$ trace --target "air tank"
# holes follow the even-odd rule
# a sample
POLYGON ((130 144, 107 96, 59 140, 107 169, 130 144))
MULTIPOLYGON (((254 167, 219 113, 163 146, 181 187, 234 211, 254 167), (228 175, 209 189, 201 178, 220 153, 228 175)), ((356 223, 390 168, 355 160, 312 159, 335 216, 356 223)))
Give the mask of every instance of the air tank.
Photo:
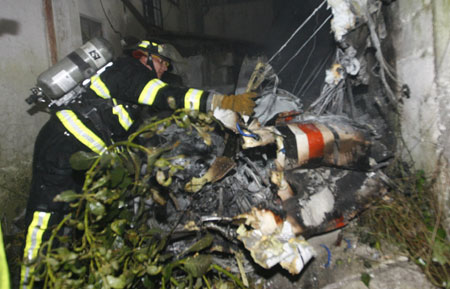
POLYGON ((36 86, 40 88, 45 95, 53 99, 57 99, 64 95, 76 87, 79 83, 95 74, 95 72, 110 61, 113 59, 113 49, 111 44, 107 40, 97 37, 90 40, 38 76, 36 86))

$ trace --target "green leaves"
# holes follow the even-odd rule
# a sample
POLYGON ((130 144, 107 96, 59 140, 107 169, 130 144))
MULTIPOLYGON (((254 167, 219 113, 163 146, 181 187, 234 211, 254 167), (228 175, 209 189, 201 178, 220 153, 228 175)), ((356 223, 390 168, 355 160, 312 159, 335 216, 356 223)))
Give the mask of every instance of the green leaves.
POLYGON ((188 258, 184 261, 183 266, 186 272, 187 272, 194 277, 200 277, 204 275, 209 269, 213 259, 211 255, 196 255, 198 256, 190 257, 188 258))
POLYGON ((215 237, 210 234, 207 234, 207 235, 198 241, 183 253, 183 255, 194 252, 198 252, 204 249, 209 247, 212 243, 214 238, 215 237))
POLYGON ((129 275, 125 273, 117 277, 116 277, 109 275, 106 278, 107 282, 111 288, 118 289, 122 289, 124 288, 131 283, 132 280, 129 275))
POLYGON ((78 170, 88 170, 99 156, 98 154, 92 152, 88 152, 80 151, 75 153, 70 157, 69 161, 73 169, 78 170))
POLYGON ((122 183, 126 175, 126 172, 124 168, 122 167, 114 167, 110 172, 111 187, 113 188, 117 186, 121 183, 122 183))
POLYGON ((71 190, 67 190, 69 191, 65 191, 55 197, 53 201, 56 202, 71 202, 81 197, 82 196, 78 194, 71 190))
POLYGON ((432 260, 444 266, 445 264, 449 265, 450 263, 450 245, 444 238, 442 242, 440 239, 436 239, 433 247, 432 260))
POLYGON ((127 221, 122 219, 118 219, 120 220, 115 220, 111 225, 111 227, 112 231, 120 236, 122 236, 123 235, 125 231, 125 227, 127 223, 127 221))
POLYGON ((77 254, 64 247, 60 247, 56 249, 56 251, 58 254, 58 258, 64 261, 69 261, 76 260, 78 256, 77 255, 77 254))
POLYGON ((105 213, 105 209, 104 205, 101 202, 97 201, 93 201, 95 202, 89 202, 88 205, 89 211, 96 216, 99 217, 103 216, 105 213))
POLYGON ((371 276, 367 273, 362 273, 361 276, 361 281, 365 284, 367 288, 369 288, 369 284, 371 279, 371 276))
POLYGON ((152 275, 150 276, 154 276, 157 275, 161 273, 163 267, 162 266, 150 265, 151 266, 147 266, 146 270, 147 274, 152 275))

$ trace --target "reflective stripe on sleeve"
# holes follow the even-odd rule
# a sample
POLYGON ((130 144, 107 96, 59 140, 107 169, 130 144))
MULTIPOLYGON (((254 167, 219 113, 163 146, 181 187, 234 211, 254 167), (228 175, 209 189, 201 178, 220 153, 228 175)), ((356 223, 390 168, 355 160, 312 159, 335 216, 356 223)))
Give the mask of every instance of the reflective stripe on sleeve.
POLYGON ((122 104, 118 105, 116 99, 113 99, 114 106, 112 110, 114 115, 115 114, 118 118, 119 122, 123 128, 127 131, 131 126, 133 124, 133 120, 130 117, 128 112, 122 104))
POLYGON ((139 103, 147 105, 152 105, 155 99, 157 94, 160 89, 167 85, 167 84, 162 81, 158 79, 153 79, 146 84, 139 97, 138 100, 139 103))
POLYGON ((3 242, 3 238, 1 226, 0 227, 0 288, 4 288, 8 289, 10 288, 9 271, 5 252, 3 242))
POLYGON ((104 83, 99 76, 100 75, 93 75, 95 76, 91 77, 91 82, 90 89, 92 89, 96 94, 102 98, 107 99, 111 98, 110 92, 106 85, 104 83))
POLYGON ((74 135, 78 140, 89 148, 93 151, 101 155, 107 148, 104 142, 93 132, 88 128, 81 122, 73 111, 69 110, 63 110, 56 113, 57 116, 68 131, 74 135))
POLYGON ((189 89, 185 96, 185 109, 194 110, 200 110, 200 102, 201 96, 203 92, 204 91, 196 89, 190 88, 192 89, 189 89))
POLYGON ((33 261, 37 257, 42 241, 42 237, 44 233, 47 228, 51 213, 35 211, 37 212, 34 212, 32 222, 28 228, 25 246, 24 253, 24 259, 25 265, 22 264, 21 273, 20 288, 23 289, 31 288, 32 284, 31 280, 31 276, 34 271, 34 266, 25 264, 33 261))

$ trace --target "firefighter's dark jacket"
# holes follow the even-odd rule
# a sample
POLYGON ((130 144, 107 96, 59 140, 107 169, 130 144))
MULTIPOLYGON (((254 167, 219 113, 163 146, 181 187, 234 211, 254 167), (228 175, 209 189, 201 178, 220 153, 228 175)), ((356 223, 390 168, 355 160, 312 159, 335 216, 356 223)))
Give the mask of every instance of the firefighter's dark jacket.
POLYGON ((96 153, 102 153, 111 141, 116 142, 125 139, 138 126, 141 112, 144 106, 148 106, 156 111, 171 110, 182 108, 204 111, 209 111, 210 93, 202 90, 174 86, 165 83, 157 78, 155 72, 149 69, 136 59, 126 56, 118 59, 100 75, 92 77, 90 87, 78 104, 74 104, 55 113, 67 130, 71 133, 82 143, 96 153))

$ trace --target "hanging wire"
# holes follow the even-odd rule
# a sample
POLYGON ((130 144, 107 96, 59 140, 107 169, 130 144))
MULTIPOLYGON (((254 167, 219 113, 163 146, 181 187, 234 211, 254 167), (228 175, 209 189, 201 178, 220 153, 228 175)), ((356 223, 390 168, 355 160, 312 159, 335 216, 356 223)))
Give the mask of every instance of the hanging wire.
POLYGON ((107 14, 103 4, 102 0, 100 0, 100 3, 104 14, 111 28, 115 33, 119 35, 122 40, 123 38, 123 37, 120 31, 116 30, 113 25, 110 19, 107 14))
POLYGON ((306 92, 318 76, 321 71, 327 63, 330 58, 333 54, 333 51, 330 51, 325 59, 324 58, 320 64, 321 65, 316 66, 312 72, 301 87, 299 89, 297 92, 294 92, 295 95, 299 96, 303 94, 304 94, 305 90, 306 92))
POLYGON ((306 41, 300 48, 286 63, 278 72, 279 75, 290 63, 301 51, 314 37, 332 17, 332 14, 330 14, 322 23, 314 32, 306 41))
POLYGON ((319 10, 326 2, 328 1, 324 0, 313 12, 296 30, 291 36, 282 46, 268 61, 267 63, 269 63, 282 51, 293 38, 306 24, 319 10))
MULTIPOLYGON (((311 48, 306 61, 303 65, 302 69, 298 77, 292 90, 294 93, 306 68, 310 61, 313 54, 314 54, 317 41, 317 39, 315 36, 314 40, 312 48, 311 48)), ((318 22, 317 16, 316 17, 316 26, 318 22)))
POLYGON ((314 53, 316 45, 316 40, 318 39, 314 38, 313 46, 311 50, 310 48, 310 52, 308 55, 306 60, 303 64, 302 66, 303 66, 301 71, 297 79, 293 88, 292 89, 293 93, 296 90, 301 78, 302 77, 305 70, 308 65, 311 58, 314 53))

